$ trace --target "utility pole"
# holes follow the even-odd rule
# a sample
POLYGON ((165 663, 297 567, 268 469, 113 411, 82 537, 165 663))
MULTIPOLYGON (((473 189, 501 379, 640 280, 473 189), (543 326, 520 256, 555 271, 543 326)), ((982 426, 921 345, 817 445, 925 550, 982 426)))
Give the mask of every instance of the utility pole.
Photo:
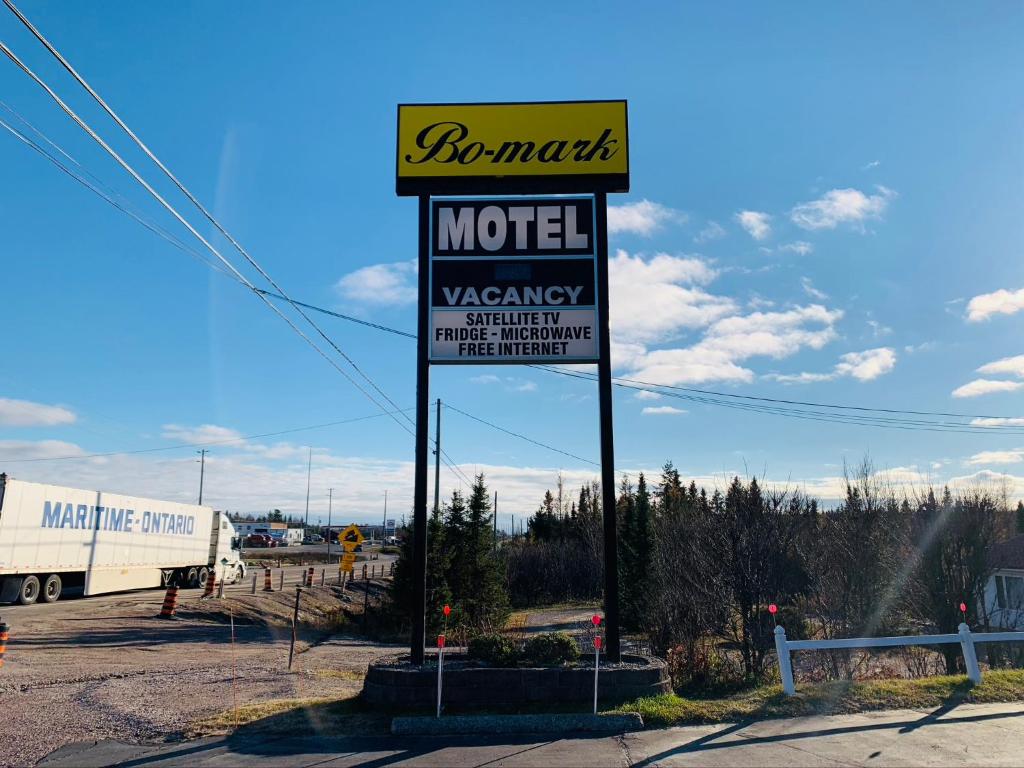
POLYGON ((330 552, 331 544, 331 532, 332 508, 333 488, 329 488, 329 511, 327 533, 327 561, 329 566, 331 562, 330 552))
POLYGON ((382 527, 382 546, 386 544, 387 515, 387 504, 388 490, 386 489, 384 493, 384 515, 382 527))
POLYGON ((204 477, 205 463, 205 456, 208 451, 205 448, 197 452, 201 454, 201 469, 198 500, 198 504, 202 505, 204 477))
POLYGON ((497 546, 497 527, 498 505, 498 494, 495 490, 494 497, 493 522, 493 547, 496 552, 497 546))
POLYGON ((441 401, 439 397, 436 402, 436 423, 435 446, 435 478, 434 501, 434 515, 439 514, 439 477, 441 430, 441 401))
POLYGON ((308 529, 309 513, 310 482, 311 472, 311 460, 312 450, 310 446, 309 450, 309 454, 307 472, 307 488, 304 526, 308 529))

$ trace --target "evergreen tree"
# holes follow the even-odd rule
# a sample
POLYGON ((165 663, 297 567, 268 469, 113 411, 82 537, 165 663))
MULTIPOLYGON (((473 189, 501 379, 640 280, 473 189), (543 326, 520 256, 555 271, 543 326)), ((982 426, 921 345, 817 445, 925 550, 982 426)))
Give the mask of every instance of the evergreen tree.
POLYGON ((508 597, 505 587, 505 576, 503 566, 495 554, 490 495, 484 481, 484 474, 476 476, 469 500, 465 539, 460 548, 464 579, 462 593, 456 597, 471 627, 478 629, 493 629, 499 627, 508 614, 508 597))
POLYGON ((530 538, 535 541, 547 541, 556 537, 558 526, 558 521, 556 515, 556 501, 550 490, 547 490, 542 503, 535 514, 528 522, 528 527, 530 538))
POLYGON ((1024 502, 1018 501, 1016 512, 1016 530, 1018 534, 1024 534, 1024 502))
POLYGON ((651 501, 645 477, 641 472, 635 494, 626 495, 627 487, 624 482, 620 505, 623 511, 623 528, 620 543, 621 608, 623 624, 632 629, 641 629, 648 613, 648 599, 651 578, 652 544, 653 531, 651 501))
MULTIPOLYGON (((450 604, 452 596, 449 580, 451 564, 451 548, 447 539, 441 509, 432 510, 427 526, 426 607, 429 632, 433 633, 442 626, 442 609, 445 604, 450 604)), ((458 491, 453 491, 452 507, 462 503, 458 491)))

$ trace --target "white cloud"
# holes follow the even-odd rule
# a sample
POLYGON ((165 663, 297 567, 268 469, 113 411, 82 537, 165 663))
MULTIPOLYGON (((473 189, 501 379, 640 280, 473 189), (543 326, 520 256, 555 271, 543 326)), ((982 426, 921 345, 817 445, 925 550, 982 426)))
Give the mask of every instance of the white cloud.
MULTIPOLYGON (((0 442, 0 465, 5 461, 48 459, 69 456, 82 456, 85 452, 77 444, 57 440, 27 441, 4 440, 0 442)), ((26 473, 15 470, 13 471, 20 477, 26 473)), ((6 470, 12 471, 13 467, 6 470)))
POLYGON ((163 425, 161 436, 166 439, 182 443, 212 443, 232 441, 241 441, 242 435, 238 431, 225 427, 209 424, 191 427, 173 424, 163 425))
POLYGON ((642 410, 642 415, 680 415, 688 413, 685 409, 681 409, 671 406, 667 406, 644 407, 642 410))
POLYGON ((712 295, 699 287, 712 281, 717 273, 707 262, 697 257, 677 256, 660 253, 649 259, 619 250, 609 263, 610 303, 610 323, 614 337, 621 343, 651 342, 669 337, 682 329, 702 327, 735 311, 735 304, 731 299, 712 295))
POLYGON ((802 373, 793 375, 779 374, 768 374, 765 378, 785 383, 808 383, 830 381, 845 377, 851 377, 861 381, 873 380, 891 371, 895 366, 897 358, 895 350, 885 347, 843 354, 831 373, 802 373))
POLYGON ((415 303, 418 297, 418 291, 416 282, 417 270, 417 260, 373 265, 359 269, 342 277, 334 287, 342 298, 366 304, 385 305, 405 305, 415 303))
POLYGON ((768 214, 764 212, 746 210, 735 213, 734 218, 749 235, 756 240, 761 241, 768 237, 771 233, 771 229, 770 222, 772 217, 768 214))
MULTIPOLYGON (((866 322, 872 330, 874 338, 878 338, 890 335, 892 332, 892 328, 888 327, 873 319, 868 319, 866 322)), ((906 348, 907 351, 913 351, 913 348, 906 348)))
POLYGON ((1018 377, 1024 377, 1024 355, 1017 355, 1019 356, 1008 357, 986 364, 978 368, 977 371, 984 374, 1003 374, 1014 375, 1018 377))
POLYGON ((1018 450, 1000 451, 983 451, 973 455, 967 459, 967 464, 975 465, 984 464, 1006 464, 1019 463, 1024 460, 1024 449, 1016 449, 1018 450))
POLYGON ((983 379, 977 379, 956 389, 952 392, 952 396, 958 398, 969 398, 999 392, 1005 392, 1014 391, 1024 386, 1024 383, 1009 381, 1003 381, 983 379))
POLYGON ((708 221, 704 228, 692 239, 697 243, 702 243, 722 238, 726 236, 727 232, 720 224, 715 221, 708 221))
POLYGON ((916 345, 908 345, 904 346, 904 351, 908 354, 916 354, 914 353, 929 351, 938 347, 937 341, 926 341, 916 345))
POLYGON ((850 376, 860 381, 868 381, 879 377, 889 372, 895 367, 896 359, 895 351, 890 348, 878 348, 859 352, 853 352, 842 355, 835 371, 841 376, 850 376))
POLYGON ((503 384, 506 391, 515 392, 530 392, 537 391, 538 387, 534 381, 512 376, 501 377, 491 374, 484 374, 477 376, 471 377, 469 382, 482 385, 499 384, 503 384))
POLYGON ((671 222, 684 222, 687 216, 683 213, 654 202, 645 199, 638 202, 615 206, 609 206, 607 213, 608 234, 633 233, 645 236, 649 236, 665 224, 671 222))
POLYGON ((77 417, 75 413, 68 409, 60 406, 48 405, 24 400, 0 398, 0 426, 17 427, 54 426, 74 423, 77 417))
POLYGON ((757 312, 723 318, 711 324, 701 341, 689 348, 653 350, 635 358, 631 378, 658 384, 704 383, 709 381, 750 382, 754 377, 753 372, 738 363, 757 356, 779 359, 792 355, 804 348, 819 349, 836 338, 834 325, 842 316, 842 310, 830 310, 816 304, 779 312, 757 312))
POLYGON ((986 427, 1020 426, 1024 426, 1024 418, 1008 417, 979 417, 971 420, 971 426, 986 427))
POLYGON ((791 220, 798 226, 807 230, 832 229, 843 223, 861 225, 867 220, 880 218, 896 192, 881 186, 877 186, 878 194, 867 195, 856 189, 850 188, 830 190, 817 200, 802 203, 794 207, 790 213, 791 220))
POLYGON ((802 256, 807 255, 814 251, 811 243, 804 241, 794 241, 796 242, 789 243, 779 246, 778 250, 781 252, 791 252, 802 256))
POLYGON ((800 277, 801 285, 805 293, 812 298, 820 300, 826 300, 829 296, 813 286, 812 281, 807 277, 800 277))
POLYGON ((876 160, 868 163, 862 166, 861 170, 870 170, 881 165, 880 161, 876 160))
POLYGON ((638 390, 634 392, 634 397, 639 400, 658 400, 663 396, 650 390, 638 390))
POLYGON ((1000 289, 991 293, 978 295, 970 299, 967 308, 967 319, 971 322, 979 322, 987 319, 993 315, 999 314, 1012 315, 1024 309, 1024 289, 1009 291, 1005 289, 1000 289))

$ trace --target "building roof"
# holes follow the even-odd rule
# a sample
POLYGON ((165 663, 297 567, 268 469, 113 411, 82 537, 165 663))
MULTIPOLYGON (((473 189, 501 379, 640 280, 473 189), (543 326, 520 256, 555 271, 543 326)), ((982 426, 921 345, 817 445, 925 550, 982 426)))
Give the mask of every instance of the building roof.
POLYGON ((1024 533, 994 545, 990 554, 990 562, 996 569, 1005 569, 1024 570, 1024 533))

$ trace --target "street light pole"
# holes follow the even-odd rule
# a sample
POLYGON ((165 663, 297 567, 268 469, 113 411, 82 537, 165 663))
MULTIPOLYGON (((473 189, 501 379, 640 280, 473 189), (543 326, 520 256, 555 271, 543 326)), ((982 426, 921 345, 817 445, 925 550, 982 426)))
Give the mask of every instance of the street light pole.
POLYGON ((327 533, 327 561, 329 566, 331 562, 330 552, 331 542, 331 531, 332 509, 333 488, 329 488, 329 511, 327 533))
POLYGON ((201 469, 198 500, 198 504, 202 506, 202 504, 205 464, 205 456, 208 451, 205 448, 197 452, 201 454, 201 469))
POLYGON ((382 546, 384 546, 386 542, 387 516, 387 504, 388 490, 385 490, 384 495, 384 515, 382 527, 382 546))

